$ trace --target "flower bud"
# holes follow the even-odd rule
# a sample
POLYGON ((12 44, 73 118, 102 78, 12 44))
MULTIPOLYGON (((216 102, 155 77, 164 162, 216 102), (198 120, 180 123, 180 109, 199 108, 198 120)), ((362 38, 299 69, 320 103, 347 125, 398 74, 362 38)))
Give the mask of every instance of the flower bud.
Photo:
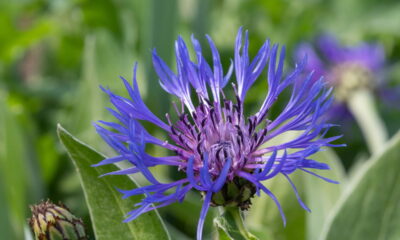
POLYGON ((244 179, 240 178, 234 178, 233 181, 228 182, 222 187, 220 191, 212 195, 211 204, 213 206, 235 207, 239 207, 243 210, 247 210, 251 204, 251 199, 254 195, 256 193, 256 189, 252 183, 244 179))
POLYGON ((67 207, 61 203, 59 204, 60 206, 54 204, 49 201, 47 201, 39 204, 31 206, 32 217, 29 221, 30 226, 35 236, 35 240, 54 240, 58 239, 63 240, 87 240, 88 238, 85 233, 84 225, 81 219, 77 218, 73 215, 72 215, 67 207))

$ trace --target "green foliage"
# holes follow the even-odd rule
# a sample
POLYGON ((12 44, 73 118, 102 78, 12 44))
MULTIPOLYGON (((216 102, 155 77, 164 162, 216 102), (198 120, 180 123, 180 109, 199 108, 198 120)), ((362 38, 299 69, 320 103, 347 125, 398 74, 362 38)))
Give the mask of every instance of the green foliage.
MULTIPOLYGON (((293 63, 292 54, 298 42, 312 40, 321 33, 333 33, 342 41, 353 45, 366 40, 382 42, 386 52, 387 66, 382 84, 395 90, 400 82, 399 60, 400 56, 400 4, 395 0, 319 0, 281 1, 247 0, 229 1, 195 0, 189 1, 167 0, 132 1, 126 0, 75 0, 71 1, 53 0, 18 1, 0 1, 0 110, 0 236, 5 239, 22 239, 28 205, 35 203, 41 198, 64 201, 90 224, 89 213, 83 203, 83 195, 72 165, 56 139, 56 122, 61 122, 81 139, 107 154, 113 154, 98 137, 92 125, 92 121, 111 119, 104 107, 112 107, 98 86, 102 85, 126 96, 119 75, 131 80, 134 61, 139 63, 138 82, 146 104, 162 119, 171 106, 168 96, 159 85, 150 60, 153 47, 173 67, 174 41, 179 33, 186 40, 190 40, 190 34, 194 34, 202 44, 205 57, 212 60, 203 34, 209 34, 219 47, 224 67, 230 64, 233 53, 234 36, 239 26, 249 29, 251 58, 266 38, 287 46, 287 71, 293 63)), ((397 190, 390 175, 398 163, 391 158, 393 168, 387 170, 389 175, 377 175, 379 163, 361 163, 361 173, 371 172, 379 189, 364 175, 357 185, 364 186, 368 182, 370 202, 388 200, 375 205, 358 196, 366 193, 351 187, 356 193, 342 195, 348 184, 354 181, 348 171, 361 156, 368 156, 368 151, 361 133, 354 123, 347 128, 337 128, 336 133, 344 132, 344 137, 340 142, 347 143, 348 147, 334 150, 340 157, 330 150, 317 154, 314 158, 330 164, 333 170, 318 172, 324 176, 340 181, 339 185, 329 184, 309 175, 295 173, 291 175, 303 199, 313 212, 309 214, 300 207, 288 182, 282 176, 264 183, 278 196, 287 217, 287 227, 283 225, 274 202, 266 196, 253 198, 253 207, 245 214, 246 226, 261 239, 318 240, 329 215, 335 215, 329 235, 346 233, 337 227, 349 224, 355 229, 362 229, 372 223, 364 223, 375 218, 384 220, 383 225, 390 235, 391 227, 384 221, 400 222, 391 218, 391 202, 397 190), (346 209, 348 213, 334 213, 339 198, 351 200, 342 201, 340 209, 346 209), (353 224, 342 222, 344 217, 354 220, 353 224), (382 200, 371 198, 373 194, 382 200)), ((170 228, 172 239, 194 238, 201 205, 201 196, 193 194, 182 204, 177 203, 162 209, 160 213, 170 228), (188 219, 186 215, 188 211, 195 213, 188 219)), ((385 97, 376 99, 378 110, 391 136, 398 131, 400 115, 397 104, 399 93, 393 99, 384 92, 385 97)), ((249 93, 245 104, 250 113, 258 110, 268 88, 264 72, 249 93)), ((180 178, 178 173, 163 168, 154 170, 165 180, 180 178)), ((205 226, 205 239, 212 231, 213 212, 209 212, 205 226)), ((112 184, 114 177, 98 179, 96 174, 92 184, 112 184)), ((168 139, 149 124, 145 128, 162 139, 168 139)), ((158 156, 169 154, 149 147, 149 153, 158 156)), ((278 103, 270 112, 272 119, 282 108, 278 103)), ((123 213, 132 209, 134 205, 128 205, 123 213)), ((284 104, 287 98, 283 97, 279 100, 284 104)), ((374 133, 377 128, 369 128, 374 133)))
MULTIPOLYGON (((175 236, 175 233, 184 234, 193 238, 196 234, 197 226, 198 222, 198 218, 200 214, 202 203, 200 194, 194 193, 194 192, 188 194, 185 199, 182 203, 174 203, 170 205, 166 208, 160 208, 159 212, 170 225, 167 229, 171 231, 170 232, 172 239, 181 239, 181 236, 175 236), (188 211, 192 212, 192 217, 188 218, 188 211)), ((206 238, 209 233, 212 233, 214 229, 213 226, 213 219, 216 214, 216 208, 210 208, 205 220, 203 234, 206 238)))
POLYGON ((311 209, 311 213, 306 212, 299 204, 289 183, 283 176, 278 176, 265 182, 265 186, 269 188, 276 196, 281 204, 287 220, 287 226, 284 227, 278 210, 273 201, 268 196, 263 195, 259 198, 254 198, 253 203, 246 220, 251 232, 258 236, 261 239, 269 238, 274 239, 299 239, 318 240, 321 233, 323 225, 342 192, 347 182, 344 170, 339 158, 331 149, 312 155, 312 159, 327 163, 331 166, 331 170, 327 171, 321 171, 316 173, 340 182, 338 185, 325 182, 314 176, 301 172, 296 172, 290 175, 306 205, 311 209))
POLYGON ((6 204, 0 204, 0 209, 2 220, 3 222, 7 222, 5 226, 12 226, 10 229, 4 230, 5 234, 14 234, 18 238, 22 238, 23 229, 23 225, 25 221, 28 204, 26 199, 27 195, 26 191, 27 185, 27 170, 25 167, 27 163, 26 152, 25 153, 26 148, 22 133, 15 115, 7 107, 5 99, 4 92, 0 92, 0 109, 2 109, 2 113, 0 115, 0 159, 0 201, 2 201, 6 204))
POLYGON ((332 169, 328 171, 322 171, 316 172, 323 176, 339 182, 339 184, 333 184, 325 182, 320 179, 308 174, 302 174, 302 178, 304 185, 307 206, 311 209, 311 213, 306 215, 306 227, 307 232, 305 240, 319 240, 320 238, 323 227, 329 216, 332 212, 347 184, 347 178, 344 169, 340 160, 333 150, 327 149, 328 150, 313 155, 313 159, 322 162, 328 163, 332 169))
POLYGON ((0 212, 0 232, 2 233, 2 237, 6 239, 16 239, 16 234, 13 230, 13 224, 14 223, 10 222, 11 217, 10 214, 11 214, 8 208, 9 205, 7 199, 6 195, 7 192, 4 185, 3 187, 3 184, 4 181, 0 181, 0 207, 1 205, 0 212))
MULTIPOLYGON (((292 188, 284 176, 279 175, 263 183, 276 196, 280 203, 287 220, 287 224, 285 227, 277 207, 274 201, 262 192, 260 197, 256 197, 252 199, 253 204, 248 213, 246 220, 250 232, 256 235, 260 239, 264 239, 269 238, 279 240, 289 240, 294 238, 299 240, 306 239, 306 216, 307 212, 299 205, 292 188)), ((289 175, 304 198, 304 193, 301 188, 302 184, 302 173, 297 173, 289 175)))
POLYGON ((326 233, 324 239, 330 240, 343 239, 366 240, 385 239, 392 240, 400 238, 400 231, 398 227, 400 220, 400 179, 399 175, 400 167, 399 161, 400 151, 400 132, 388 143, 385 151, 375 156, 365 164, 356 177, 352 181, 346 192, 343 196, 337 209, 326 229, 326 233))
POLYGON ((75 166, 80 178, 91 217, 96 238, 97 240, 126 239, 170 239, 163 224, 156 211, 152 211, 141 216, 134 221, 124 224, 122 222, 127 214, 141 198, 140 196, 132 197, 123 200, 119 192, 114 188, 125 189, 137 188, 134 182, 126 176, 114 176, 103 178, 99 178, 100 175, 117 170, 117 166, 92 167, 92 165, 106 158, 95 151, 85 144, 76 139, 59 125, 58 130, 59 138, 67 150, 75 166))
MULTIPOLYGON (((270 197, 265 194, 261 193, 259 197, 252 198, 253 203, 247 215, 246 222, 249 226, 249 230, 261 239, 270 238, 280 240, 300 239, 298 240, 306 239, 306 216, 307 212, 300 206, 291 185, 283 175, 277 175, 275 178, 269 179, 263 183, 276 197, 280 203, 287 220, 286 226, 284 226, 280 213, 275 203, 270 197)), ((303 185, 304 185, 302 176, 304 173, 297 171, 290 175, 290 177, 295 184, 302 198, 304 199, 305 193, 303 185)), ((268 143, 272 145, 287 141, 295 138, 297 133, 291 132, 275 138, 268 143)))

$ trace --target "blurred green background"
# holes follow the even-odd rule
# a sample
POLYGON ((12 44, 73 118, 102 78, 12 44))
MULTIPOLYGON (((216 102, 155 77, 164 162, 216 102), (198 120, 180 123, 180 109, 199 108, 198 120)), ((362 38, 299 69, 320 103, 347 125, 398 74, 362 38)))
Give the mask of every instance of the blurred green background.
MULTIPOLYGON (((115 92, 125 95, 119 75, 131 79, 134 62, 139 62, 138 79, 142 95, 149 106, 159 117, 170 110, 167 94, 163 92, 151 64, 151 49, 156 48, 160 56, 173 66, 174 41, 179 34, 188 41, 192 32, 206 47, 204 35, 209 34, 214 40, 220 51, 223 64, 227 66, 233 55, 233 47, 237 29, 241 26, 249 30, 252 57, 266 38, 287 46, 290 54, 300 41, 312 41, 318 34, 329 32, 335 34, 341 41, 351 44, 360 41, 378 41, 385 47, 387 62, 385 79, 391 87, 400 84, 400 3, 395 0, 287 0, 275 1, 253 0, 150 0, 146 1, 112 0, 17 0, 11 1, 1 0, 0 5, 0 220, 0 239, 24 239, 29 213, 29 205, 48 198, 56 202, 60 200, 70 207, 76 216, 82 216, 90 231, 90 221, 77 176, 56 135, 56 124, 60 123, 72 133, 104 153, 112 154, 95 132, 91 122, 101 119, 110 119, 105 108, 111 106, 106 97, 99 89, 99 85, 109 86, 115 92)), ((160 211, 175 238, 190 239, 195 235, 197 215, 190 219, 184 214, 187 209, 200 208, 199 196, 193 194, 183 206, 173 205, 160 211)), ((337 150, 344 164, 349 170, 356 159, 363 159, 368 153, 358 128, 351 123, 342 141, 348 144, 348 148, 337 150)), ((379 110, 392 136, 397 129, 400 111, 393 111, 393 105, 379 102, 379 110)), ((264 80, 259 80, 249 96, 247 104, 251 108, 264 97, 265 89, 260 84, 264 80)), ((287 66, 293 65, 293 59, 288 53, 287 66)), ((298 239, 306 239, 304 232, 298 232, 298 239)), ((166 172, 163 177, 172 177, 166 172)), ((287 239, 286 235, 278 239, 287 239)), ((208 49, 206 54, 210 60, 208 49)))

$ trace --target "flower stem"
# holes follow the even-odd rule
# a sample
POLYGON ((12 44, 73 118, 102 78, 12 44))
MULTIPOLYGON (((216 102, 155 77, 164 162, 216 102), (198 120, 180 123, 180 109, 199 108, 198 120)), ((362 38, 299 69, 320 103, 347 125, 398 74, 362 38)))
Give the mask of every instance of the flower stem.
POLYGON ((249 235, 245 226, 244 223, 243 219, 241 215, 240 210, 238 207, 232 207, 230 208, 226 208, 225 212, 226 211, 230 213, 228 214, 231 214, 239 231, 245 234, 245 235, 249 235))
POLYGON ((348 101, 348 105, 351 112, 355 118, 366 140, 369 149, 372 154, 376 154, 382 150, 388 138, 387 130, 384 123, 380 117, 377 111, 375 102, 370 90, 366 89, 361 89, 354 92, 350 97, 348 101))
MULTIPOLYGON (((231 239, 250 240, 257 240, 257 238, 249 232, 247 230, 244 224, 244 220, 238 207, 227 207, 225 208, 220 208, 222 215, 214 220, 214 222, 219 231, 219 232, 223 231, 225 236, 227 236, 231 239)), ((220 235, 220 239, 222 239, 221 237, 220 235)))

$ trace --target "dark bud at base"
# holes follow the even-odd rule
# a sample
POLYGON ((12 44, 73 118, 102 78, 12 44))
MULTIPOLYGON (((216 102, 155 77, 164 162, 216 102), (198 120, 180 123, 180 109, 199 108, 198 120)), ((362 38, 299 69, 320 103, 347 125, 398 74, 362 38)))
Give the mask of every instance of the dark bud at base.
POLYGON ((84 225, 81 219, 77 218, 71 214, 69 210, 65 205, 61 204, 59 206, 54 204, 49 201, 41 203, 37 205, 31 206, 32 216, 29 220, 29 224, 31 228, 34 233, 36 240, 87 240, 88 238, 85 232, 84 225))
POLYGON ((227 182, 219 192, 213 194, 211 202, 211 206, 238 207, 242 210, 248 210, 251 205, 251 199, 254 195, 256 193, 256 189, 254 185, 250 182, 242 178, 236 177, 231 181, 227 182))

